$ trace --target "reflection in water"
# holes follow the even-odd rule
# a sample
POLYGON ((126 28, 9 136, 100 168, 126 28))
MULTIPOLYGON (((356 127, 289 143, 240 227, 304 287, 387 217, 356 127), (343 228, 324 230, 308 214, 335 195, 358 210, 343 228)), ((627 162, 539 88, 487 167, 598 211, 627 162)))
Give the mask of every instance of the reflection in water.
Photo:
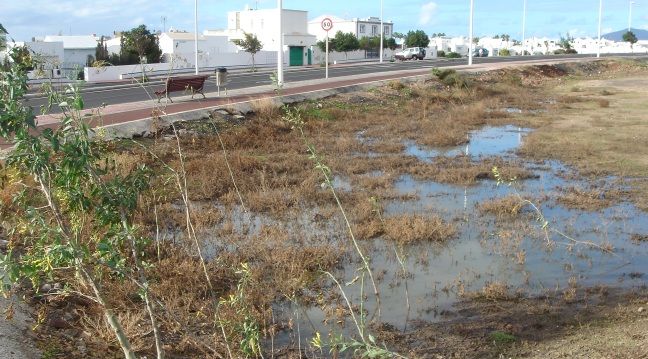
MULTIPOLYGON (((497 281, 530 294, 539 294, 548 289, 565 288, 570 279, 581 285, 611 284, 617 286, 637 286, 646 284, 645 277, 619 280, 627 277, 625 273, 648 273, 648 246, 633 244, 629 237, 634 233, 648 233, 648 215, 626 203, 613 206, 595 213, 564 208, 555 201, 559 187, 572 186, 586 186, 586 182, 565 178, 564 174, 572 172, 557 162, 548 161, 540 166, 527 166, 539 177, 519 183, 521 196, 535 201, 539 198, 547 198, 537 203, 547 220, 557 229, 581 240, 614 246, 616 255, 611 255, 586 246, 574 247, 558 236, 551 238, 557 242, 557 248, 548 248, 533 212, 527 211, 517 218, 500 219, 482 215, 476 207, 479 203, 506 197, 512 190, 487 179, 474 186, 455 186, 426 181, 418 181, 410 176, 402 176, 395 184, 396 191, 402 194, 417 193, 416 199, 404 202, 394 201, 385 204, 385 217, 405 214, 428 215, 439 214, 459 228, 459 238, 445 243, 420 243, 403 248, 403 270, 391 243, 379 237, 367 244, 374 273, 380 273, 381 320, 401 329, 406 328, 409 318, 430 321, 443 320, 452 314, 453 305, 466 291, 478 291, 487 283, 497 281)), ((405 152, 425 162, 438 155, 452 156, 465 155, 477 160, 485 156, 514 156, 513 152, 522 142, 527 129, 505 125, 505 127, 490 127, 471 133, 470 141, 464 148, 446 149, 424 149, 409 143, 405 152)), ((345 331, 340 328, 323 325, 328 316, 319 308, 309 307, 303 310, 313 329, 324 334, 330 330, 345 331)), ((336 274, 348 281, 358 274, 354 262, 336 274)), ((343 288, 355 304, 360 300, 360 286, 354 285, 343 288)), ((364 308, 370 313, 377 311, 373 300, 367 300, 364 308)), ((336 288, 331 288, 332 293, 338 292, 336 288)))
MULTIPOLYGON (((477 204, 506 197, 512 190, 506 186, 498 186, 494 181, 484 180, 473 186, 457 186, 417 180, 407 175, 399 177, 393 187, 398 194, 416 194, 411 201, 394 200, 384 203, 384 217, 408 214, 423 216, 441 215, 447 222, 457 225, 458 237, 445 243, 417 243, 400 249, 391 242, 382 238, 362 242, 363 250, 371 259, 371 265, 378 282, 382 306, 380 320, 401 329, 406 328, 410 320, 439 321, 452 315, 453 306, 465 292, 478 291, 487 283, 497 281, 532 294, 537 294, 549 289, 566 287, 570 279, 581 285, 607 284, 628 287, 645 285, 647 276, 628 276, 627 273, 648 273, 648 245, 632 243, 630 236, 636 233, 648 233, 648 215, 627 202, 593 212, 565 208, 555 200, 560 187, 575 186, 587 187, 588 182, 569 178, 572 171, 556 161, 548 161, 540 165, 530 164, 526 167, 539 177, 518 183, 521 196, 536 202, 551 226, 580 240, 609 245, 615 249, 615 256, 584 246, 573 246, 562 238, 554 236, 558 247, 548 249, 532 211, 524 211, 517 218, 498 218, 480 213, 477 204)), ((280 227, 297 246, 306 243, 347 243, 348 239, 341 220, 335 216, 323 222, 316 211, 305 207, 289 220, 247 213, 233 208, 223 219, 232 223, 232 230, 249 238, 259 234, 267 226, 280 227)), ((448 149, 425 149, 407 142, 405 153, 429 162, 436 156, 466 156, 476 161, 487 156, 515 157, 514 150, 521 144, 529 130, 513 126, 489 127, 470 133, 470 140, 466 146, 448 149)), ((312 337, 315 332, 321 333, 324 338, 329 331, 346 331, 331 320, 330 305, 312 306, 292 302, 276 304, 275 313, 294 319, 299 335, 289 332, 276 338, 277 345, 312 337)), ((350 282, 358 273, 359 262, 350 251, 351 260, 344 260, 345 266, 335 273, 342 283, 350 282)), ((343 288, 353 303, 360 304, 361 286, 358 282, 343 288)), ((335 176, 333 183, 334 189, 345 192, 354 190, 349 178, 335 176)), ((316 293, 333 303, 341 303, 338 289, 332 285, 326 293, 316 293)), ((203 239, 211 241, 207 253, 211 256, 228 247, 218 247, 208 232, 203 239)), ((377 311, 372 298, 363 303, 369 317, 377 311)), ((367 176, 383 176, 379 167, 367 176)))

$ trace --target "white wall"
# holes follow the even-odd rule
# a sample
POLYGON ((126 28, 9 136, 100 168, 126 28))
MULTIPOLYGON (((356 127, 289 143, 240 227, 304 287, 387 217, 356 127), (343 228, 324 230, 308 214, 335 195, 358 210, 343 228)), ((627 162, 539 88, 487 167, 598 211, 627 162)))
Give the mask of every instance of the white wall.
POLYGON ((64 58, 64 53, 63 42, 40 42, 25 42, 7 43, 9 49, 15 46, 25 46, 38 56, 39 60, 43 61, 43 69, 52 69, 62 65, 64 58))
MULTIPOLYGON (((91 67, 84 67, 84 75, 85 81, 90 82, 115 81, 130 78, 129 73, 142 73, 142 65, 121 65, 119 66, 91 67)), ((153 71, 167 71, 171 68, 171 64, 165 63, 159 64, 144 64, 144 71, 145 73, 153 71)))
MULTIPOLYGON (((248 10, 232 12, 228 12, 228 31, 239 30, 255 34, 262 43, 264 51, 276 51, 279 49, 278 32, 279 25, 277 9, 266 9, 262 10, 248 10)), ((308 34, 307 15, 307 11, 289 10, 284 9, 282 15, 283 32, 285 36, 284 41, 284 46, 312 46, 316 41, 315 36, 308 34), (307 40, 303 43, 294 43, 290 42, 298 35, 307 40)))
MULTIPOLYGON (((363 60, 374 61, 378 61, 378 58, 366 58, 364 50, 358 50, 356 51, 348 52, 345 57, 345 53, 335 52, 329 52, 329 63, 338 62, 338 63, 342 62, 363 60)), ((313 47, 313 65, 321 64, 325 64, 325 52, 321 51, 318 47, 313 47)), ((384 61, 389 61, 397 50, 393 51, 389 49, 384 49, 384 61)))
MULTIPOLYGON (((329 34, 332 39, 338 31, 342 31, 344 33, 352 33, 357 36, 357 23, 351 20, 346 20, 340 19, 336 17, 330 16, 329 18, 333 20, 333 27, 329 34)), ((323 41, 326 37, 326 31, 323 30, 321 26, 321 18, 323 17, 318 17, 317 20, 308 23, 308 32, 316 36, 317 41, 323 41)))
MULTIPOLYGON (((89 67, 84 67, 84 77, 87 82, 101 82, 125 80, 140 76, 142 71, 142 65, 132 65, 108 66, 99 68, 89 67)), ((213 68, 218 67, 251 66, 252 63, 250 54, 242 51, 238 53, 222 53, 208 56, 204 54, 199 55, 199 68, 206 69, 213 72, 213 68)), ((163 75, 167 72, 172 72, 176 70, 190 69, 194 67, 194 55, 193 51, 189 53, 179 54, 173 54, 172 62, 164 63, 144 64, 144 72, 150 75, 163 75)), ((276 52, 261 51, 255 55, 255 62, 257 66, 268 65, 276 65, 277 56, 276 52)), ((283 57, 287 60, 287 55, 283 57)))
MULTIPOLYGON (((315 35, 318 41, 324 40, 326 36, 326 32, 321 27, 321 20, 326 17, 330 18, 333 22, 333 28, 328 35, 332 37, 339 31, 346 33, 352 33, 359 39, 365 37, 380 36, 380 21, 368 21, 360 19, 345 20, 334 16, 329 16, 323 15, 313 20, 308 23, 308 32, 315 35), (377 32, 372 35, 372 26, 377 26, 377 32), (365 30, 364 33, 360 32, 360 25, 364 25, 365 30)), ((385 34, 385 38, 391 38, 393 33, 393 23, 389 22, 384 22, 385 34)))
POLYGON ((67 68, 82 67, 86 66, 88 55, 90 55, 94 58, 97 49, 93 48, 91 49, 64 49, 64 58, 63 67, 67 68))

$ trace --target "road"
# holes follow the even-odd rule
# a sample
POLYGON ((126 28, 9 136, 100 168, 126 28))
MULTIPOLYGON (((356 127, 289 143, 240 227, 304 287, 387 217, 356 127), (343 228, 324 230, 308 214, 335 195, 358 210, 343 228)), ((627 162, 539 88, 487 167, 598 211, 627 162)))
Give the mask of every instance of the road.
MULTIPOLYGON (((95 108, 104 105, 111 105, 148 100, 155 98, 154 91, 161 89, 162 85, 160 81, 156 81, 143 85, 133 85, 127 84, 102 86, 98 84, 90 85, 82 91, 86 108, 95 108)), ((465 65, 466 59, 436 59, 416 61, 373 63, 363 63, 354 65, 334 66, 329 67, 329 78, 336 78, 340 77, 384 72, 465 65)), ((271 71, 266 70, 258 72, 237 72, 229 74, 228 89, 232 90, 272 84, 270 77, 271 71)), ((474 58, 474 64, 487 63, 516 62, 520 61, 580 58, 591 57, 593 55, 552 55, 548 56, 539 56, 474 58)), ((325 70, 322 66, 318 68, 288 68, 284 75, 285 82, 293 82, 325 78, 325 70)), ((47 104, 47 98, 39 94, 34 94, 25 102, 36 109, 47 104)), ((214 76, 206 82, 204 92, 217 92, 214 76)), ((58 108, 52 108, 50 113, 57 113, 58 108)))

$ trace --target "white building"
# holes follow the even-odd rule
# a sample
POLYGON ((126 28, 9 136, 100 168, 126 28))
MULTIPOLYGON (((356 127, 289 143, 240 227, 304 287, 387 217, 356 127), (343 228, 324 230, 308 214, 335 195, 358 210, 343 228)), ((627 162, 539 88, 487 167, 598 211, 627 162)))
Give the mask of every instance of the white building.
POLYGON ((64 75, 61 70, 64 59, 64 51, 63 42, 54 42, 32 41, 30 42, 12 42, 7 44, 9 50, 14 47, 27 47, 32 53, 38 64, 37 68, 33 72, 30 76, 31 77, 58 78, 64 75))
POLYGON ((469 42, 467 38, 463 37, 449 38, 451 37, 442 36, 444 37, 435 37, 430 39, 430 47, 436 47, 437 51, 443 51, 446 53, 455 52, 463 56, 467 56, 469 49, 469 42))
MULTIPOLYGON (((242 11, 228 12, 228 28, 220 31, 211 30, 207 33, 212 35, 225 36, 230 40, 244 38, 244 32, 254 34, 262 44, 264 51, 279 51, 279 32, 278 9, 265 9, 255 10, 247 8, 242 11)), ((290 66, 299 66, 312 63, 312 47, 316 42, 316 37, 308 33, 307 11, 283 9, 282 16, 283 44, 283 51, 287 53, 286 58, 290 66)))
MULTIPOLYGON (((338 31, 342 31, 344 33, 352 33, 359 39, 366 37, 380 37, 380 18, 376 17, 371 17, 364 19, 355 18, 348 20, 331 15, 323 15, 308 21, 308 32, 316 35, 318 41, 324 40, 326 36, 326 31, 322 29, 321 24, 323 19, 328 18, 332 20, 333 24, 333 28, 329 36, 334 36, 338 31)), ((393 27, 394 25, 392 21, 383 21, 384 31, 384 38, 391 38, 393 34, 393 27)))
MULTIPOLYGON (((195 64, 195 33, 172 31, 159 34, 159 45, 162 52, 163 62, 173 62, 191 67, 195 64)), ((198 52, 199 64, 216 63, 216 60, 212 61, 210 60, 219 56, 219 54, 232 53, 238 52, 238 48, 229 40, 229 37, 213 33, 209 31, 205 31, 203 35, 198 35, 198 52)))
POLYGON ((46 36, 43 41, 46 42, 63 42, 64 54, 61 66, 66 69, 72 69, 76 67, 82 67, 86 65, 89 57, 90 56, 94 57, 96 53, 96 48, 99 40, 93 35, 89 35, 85 36, 46 36))

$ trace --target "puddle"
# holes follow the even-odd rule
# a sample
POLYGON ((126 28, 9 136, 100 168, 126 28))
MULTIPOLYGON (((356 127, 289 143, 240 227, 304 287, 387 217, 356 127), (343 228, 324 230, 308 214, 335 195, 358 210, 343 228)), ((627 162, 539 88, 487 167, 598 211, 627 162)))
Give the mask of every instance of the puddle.
MULTIPOLYGON (((479 291, 487 283, 496 281, 531 295, 553 290, 560 292, 574 282, 581 286, 605 285, 617 287, 636 287, 648 284, 648 244, 630 240, 634 234, 648 234, 648 214, 640 211, 630 204, 622 203, 594 212, 571 209, 562 206, 556 200, 562 190, 569 186, 587 188, 591 183, 575 179, 571 169, 554 160, 526 165, 538 177, 515 184, 520 196, 534 201, 552 228, 570 238, 551 232, 550 239, 556 245, 548 249, 542 228, 530 206, 520 215, 511 219, 501 219, 479 212, 478 204, 512 194, 513 188, 485 179, 473 186, 457 186, 417 180, 410 176, 402 176, 394 182, 394 190, 408 200, 392 200, 384 203, 384 218, 410 213, 422 216, 439 215, 457 227, 457 237, 445 243, 419 243, 400 248, 382 238, 364 241, 360 244, 371 263, 381 297, 381 315, 380 320, 402 330, 413 325, 413 321, 441 321, 450 316, 463 293, 479 291), (575 245, 572 239, 614 249, 613 255, 584 244, 575 245), (404 257, 405 274, 396 255, 397 251, 404 257)), ((289 218, 277 219, 264 215, 247 213, 240 208, 228 210, 218 207, 232 231, 243 238, 242 242, 214 244, 213 233, 201 233, 201 239, 207 242, 206 257, 213 258, 220 250, 234 250, 237 246, 254 245, 253 237, 263 233, 264 227, 272 227, 287 235, 286 245, 330 244, 351 248, 341 215, 333 215, 325 218, 314 209, 306 208, 295 211, 289 218)), ((475 160, 488 156, 515 157, 514 150, 521 144, 529 130, 512 126, 488 127, 471 133, 469 145, 446 150, 426 149, 408 143, 406 154, 428 161, 437 156, 470 156, 475 160)), ((276 303, 275 314, 280 317, 290 318, 299 328, 300 338, 312 338, 316 331, 326 338, 328 333, 353 332, 353 326, 349 319, 338 322, 329 317, 326 310, 318 306, 303 306, 296 308, 293 302, 276 303)), ((349 258, 334 273, 343 285, 346 296, 357 306, 361 297, 360 282, 347 286, 343 284, 353 281, 361 264, 354 251, 349 249, 349 258)), ((364 294, 369 296, 363 307, 371 317, 377 311, 369 280, 365 278, 364 294)), ((353 191, 351 179, 335 175, 333 185, 337 191, 353 191)), ((274 337, 274 345, 289 345, 295 334, 287 330, 274 337)), ((322 294, 337 303, 341 303, 338 288, 332 285, 322 294)), ((385 172, 378 168, 364 175, 380 176, 385 172)), ((606 182, 615 179, 603 179, 595 184, 603 188, 606 182)))
POLYGON ((406 147, 405 152, 408 155, 413 156, 424 162, 431 162, 434 158, 442 156, 449 157, 455 157, 463 155, 470 156, 474 159, 487 156, 504 156, 509 154, 520 146, 523 140, 525 134, 529 133, 530 129, 508 125, 501 127, 487 127, 470 133, 468 144, 451 148, 441 149, 431 149, 420 146, 410 140, 405 142, 406 147))
POLYGON ((510 113, 521 113, 523 112, 522 109, 514 107, 508 107, 504 109, 505 112, 510 113))
MULTIPOLYGON (((573 179, 571 170, 555 160, 538 164, 530 164, 526 167, 539 177, 515 184, 520 196, 534 201, 550 225, 550 239, 555 246, 548 248, 542 227, 529 205, 521 216, 510 219, 501 219, 480 213, 477 204, 512 194, 512 188, 489 180, 482 181, 476 186, 458 186, 416 180, 410 176, 402 176, 394 184, 399 194, 416 194, 413 200, 385 202, 384 217, 406 214, 439 215, 457 226, 458 237, 444 244, 421 243, 402 248, 405 259, 405 276, 397 259, 394 244, 380 238, 362 243, 365 253, 370 257, 374 274, 380 278, 378 285, 382 304, 380 320, 402 330, 412 324, 411 320, 440 321, 446 319, 463 292, 476 292, 489 282, 504 282, 512 291, 519 290, 531 295, 554 291, 559 293, 573 283, 583 286, 605 285, 617 287, 638 287, 648 284, 648 244, 630 240, 635 233, 648 233, 648 215, 627 202, 592 212, 565 208, 555 201, 561 190, 568 186, 587 188, 588 182, 573 179), (584 242, 613 249, 612 255, 584 242), (410 310, 406 306, 405 279, 406 277, 410 310)), ((472 133, 467 147, 468 155, 475 159, 485 156, 516 156, 513 152, 522 142, 528 129, 506 126, 502 127, 488 127, 472 133)), ((352 323, 348 321, 341 326, 323 324, 328 318, 320 307, 301 307, 299 321, 303 337, 310 337, 316 332, 322 333, 351 331, 352 323)), ((446 150, 424 149, 409 142, 406 153, 426 161, 438 156, 457 156, 466 154, 466 147, 446 150)), ((359 262, 355 261, 335 274, 348 283, 356 276, 359 262)), ((343 287, 352 303, 359 304, 360 284, 343 287)), ((371 314, 377 312, 375 303, 370 294, 364 308, 371 314)), ((372 293, 368 277, 365 281, 365 295, 372 293)), ((282 308, 293 316, 296 308, 282 308)), ((331 293, 340 293, 336 287, 330 287, 331 293)))

